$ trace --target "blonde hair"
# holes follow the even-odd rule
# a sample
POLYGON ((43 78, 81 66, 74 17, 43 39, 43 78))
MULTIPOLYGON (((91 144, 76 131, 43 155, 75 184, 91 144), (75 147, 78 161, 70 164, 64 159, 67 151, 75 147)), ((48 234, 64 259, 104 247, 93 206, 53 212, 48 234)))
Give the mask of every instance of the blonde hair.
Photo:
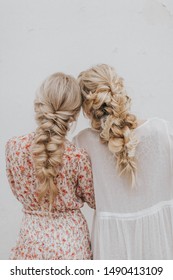
POLYGON ((48 192, 50 207, 51 210, 55 198, 58 193, 58 189, 56 181, 62 162, 62 158, 64 150, 65 137, 69 128, 70 122, 74 121, 80 110, 81 106, 81 97, 79 85, 73 77, 60 73, 55 73, 46 79, 42 84, 39 89, 34 103, 35 107, 36 119, 38 126, 36 130, 32 151, 36 175, 39 182, 39 201, 41 201, 48 192))
POLYGON ((105 64, 100 64, 86 71, 81 72, 78 79, 83 99, 83 104, 82 104, 84 112, 91 120, 91 125, 95 130, 99 132, 100 138, 103 143, 107 143, 109 149, 116 158, 118 171, 120 175, 123 173, 129 176, 133 187, 135 182, 136 166, 135 152, 138 141, 133 134, 133 129, 137 127, 137 117, 129 112, 131 100, 129 96, 127 96, 124 86, 123 79, 119 77, 113 68, 105 64))

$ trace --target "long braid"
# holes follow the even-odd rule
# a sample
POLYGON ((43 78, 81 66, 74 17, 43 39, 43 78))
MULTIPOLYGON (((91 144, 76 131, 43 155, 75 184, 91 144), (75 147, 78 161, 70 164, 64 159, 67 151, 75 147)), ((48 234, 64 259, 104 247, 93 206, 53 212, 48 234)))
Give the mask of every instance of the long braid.
POLYGON ((36 175, 39 182, 39 201, 41 201, 48 192, 50 207, 52 207, 54 200, 58 193, 58 189, 56 181, 60 169, 63 162, 64 145, 67 132, 69 129, 69 123, 74 120, 80 109, 81 103, 81 98, 78 84, 75 79, 62 73, 56 73, 48 78, 42 85, 40 88, 39 93, 35 101, 35 105, 36 119, 38 126, 35 133, 34 144, 33 142, 32 150, 35 168, 36 175))
POLYGON ((81 73, 78 78, 83 98, 83 108, 85 113, 91 120, 91 124, 94 129, 99 132, 100 138, 102 142, 107 144, 109 149, 115 156, 120 176, 122 174, 130 175, 131 184, 133 187, 135 183, 136 165, 135 152, 138 141, 133 133, 133 129, 137 127, 137 120, 135 116, 129 112, 131 99, 126 94, 122 78, 118 77, 114 69, 107 65, 99 65, 81 73))

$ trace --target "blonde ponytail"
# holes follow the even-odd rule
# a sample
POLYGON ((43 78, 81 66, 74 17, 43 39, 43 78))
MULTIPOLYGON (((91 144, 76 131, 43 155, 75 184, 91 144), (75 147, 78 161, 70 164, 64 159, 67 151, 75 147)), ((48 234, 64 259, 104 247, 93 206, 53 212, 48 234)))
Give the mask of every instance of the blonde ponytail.
POLYGON ((124 174, 130 178, 131 184, 133 187, 135 183, 136 167, 135 151, 138 141, 133 133, 133 129, 137 127, 137 117, 129 112, 131 99, 126 94, 122 78, 118 77, 114 69, 108 65, 102 64, 80 73, 78 79, 83 98, 83 108, 84 112, 91 120, 92 128, 99 132, 100 138, 102 142, 107 144, 109 149, 116 158, 117 166, 120 175, 124 174))
POLYGON ((46 79, 41 86, 37 94, 34 105, 35 105, 36 120, 38 125, 35 134, 34 142, 32 147, 32 151, 36 175, 39 183, 38 192, 39 190, 39 201, 41 201, 46 194, 48 194, 50 207, 52 207, 54 200, 58 193, 57 178, 62 164, 66 134, 69 129, 69 125, 76 117, 80 110, 81 104, 81 98, 79 86, 74 78, 68 75, 61 73, 55 73, 46 79))

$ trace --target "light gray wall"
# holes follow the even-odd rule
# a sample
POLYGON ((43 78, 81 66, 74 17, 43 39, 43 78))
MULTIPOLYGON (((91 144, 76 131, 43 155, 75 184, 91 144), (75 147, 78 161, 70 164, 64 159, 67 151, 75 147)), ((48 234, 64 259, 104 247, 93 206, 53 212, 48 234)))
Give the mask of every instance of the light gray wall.
MULTIPOLYGON (((11 248, 14 244, 18 233, 22 215, 21 207, 11 193, 5 174, 5 168, 4 145, 9 138, 15 135, 22 135, 35 129, 33 109, 33 102, 36 89, 44 78, 53 72, 62 71, 77 76, 79 72, 97 63, 106 63, 115 67, 120 75, 125 79, 128 93, 133 98, 133 112, 143 119, 154 116, 162 117, 173 122, 172 108, 173 101, 173 0, 167 0, 45 0, 0 0, 0 123, 0 203, 0 259, 7 259, 11 248)), ((74 134, 88 126, 88 122, 81 115, 74 134)), ((91 228, 92 213, 86 206, 84 212, 91 228)))

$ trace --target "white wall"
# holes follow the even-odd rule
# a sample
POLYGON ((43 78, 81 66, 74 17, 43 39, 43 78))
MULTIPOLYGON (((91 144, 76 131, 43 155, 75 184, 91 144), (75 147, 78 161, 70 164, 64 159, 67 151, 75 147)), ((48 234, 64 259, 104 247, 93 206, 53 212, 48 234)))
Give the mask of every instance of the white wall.
MULTIPOLYGON (((106 63, 115 67, 120 75, 124 77, 129 95, 133 98, 133 112, 143 119, 154 116, 162 117, 173 122, 172 108, 173 104, 173 12, 173 0, 167 0, 44 0, 0 0, 0 123, 0 183, 0 259, 7 259, 11 248, 14 244, 18 233, 22 215, 20 206, 11 193, 5 174, 5 167, 4 146, 8 138, 17 135, 21 135, 32 131, 35 127, 33 108, 33 102, 36 89, 44 78, 55 71, 62 71, 77 76, 80 71, 98 63, 106 63)), ((89 124, 81 115, 75 133, 89 124)), ((91 212, 85 207, 85 213, 91 227, 91 212)))

